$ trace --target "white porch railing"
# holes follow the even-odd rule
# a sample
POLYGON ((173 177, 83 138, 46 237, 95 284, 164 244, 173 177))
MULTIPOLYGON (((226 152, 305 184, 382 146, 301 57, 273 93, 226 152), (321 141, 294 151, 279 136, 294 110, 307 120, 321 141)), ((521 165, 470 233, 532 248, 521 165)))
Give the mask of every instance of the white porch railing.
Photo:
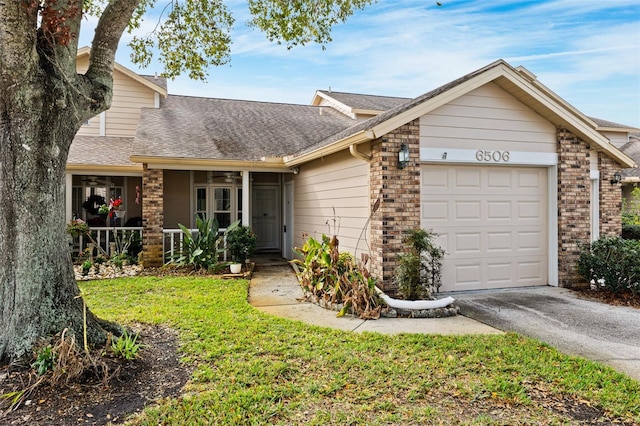
MULTIPOLYGON (((182 249, 184 234, 181 229, 163 229, 163 243, 164 263, 167 263, 182 251, 182 249)), ((225 235, 226 228, 222 228, 217 231, 220 236, 225 235)), ((198 230, 196 229, 190 229, 191 235, 198 235, 198 230)), ((223 261, 227 261, 227 251, 225 250, 223 254, 223 261)), ((226 239, 223 244, 226 248, 226 239)))
MULTIPOLYGON (((102 248, 110 258, 113 254, 113 247, 117 238, 120 241, 124 241, 125 233, 130 232, 138 232, 141 241, 142 237, 143 227, 91 227, 91 233, 92 237, 98 246, 102 248)), ((77 256, 80 252, 84 251, 91 242, 89 238, 82 236, 73 239, 72 253, 77 256)))

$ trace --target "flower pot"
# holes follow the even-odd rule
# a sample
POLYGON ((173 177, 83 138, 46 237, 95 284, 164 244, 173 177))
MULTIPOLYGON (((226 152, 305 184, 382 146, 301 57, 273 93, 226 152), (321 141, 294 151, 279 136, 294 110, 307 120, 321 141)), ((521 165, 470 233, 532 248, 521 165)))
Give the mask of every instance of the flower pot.
POLYGON ((240 263, 234 263, 230 264, 230 270, 232 274, 238 274, 241 272, 242 266, 240 263))
POLYGON ((116 210, 114 211, 116 218, 124 218, 126 214, 126 210, 116 210))

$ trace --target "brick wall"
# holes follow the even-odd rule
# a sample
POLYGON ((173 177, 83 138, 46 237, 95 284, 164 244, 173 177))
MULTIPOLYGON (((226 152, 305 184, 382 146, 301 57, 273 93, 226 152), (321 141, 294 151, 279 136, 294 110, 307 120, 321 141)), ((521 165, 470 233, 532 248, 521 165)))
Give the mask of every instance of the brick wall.
POLYGON ((163 192, 164 188, 163 179, 163 169, 148 169, 145 163, 143 167, 142 189, 143 201, 142 205, 143 225, 143 266, 148 267, 163 266, 163 211, 164 207, 163 202, 163 192))
POLYGON ((575 287, 583 281, 577 273, 577 263, 582 245, 590 242, 590 204, 591 192, 589 147, 581 139, 564 129, 558 129, 557 133, 558 141, 558 236, 558 279, 560 287, 575 287))
POLYGON ((402 237, 404 231, 420 226, 420 174, 419 151, 419 120, 415 120, 372 142, 372 158, 370 170, 370 193, 372 206, 380 199, 379 209, 371 218, 371 240, 372 274, 378 278, 380 286, 386 291, 394 291, 396 286, 393 281, 397 253, 403 251, 402 237), (410 161, 407 167, 401 170, 397 166, 398 154, 402 143, 408 146, 410 154, 410 161))
POLYGON ((621 166, 609 157, 600 153, 598 163, 600 174, 600 186, 599 190, 600 196, 600 236, 620 236, 622 225, 621 219, 622 201, 622 193, 621 184, 610 184, 613 177, 616 172, 620 172, 621 166))

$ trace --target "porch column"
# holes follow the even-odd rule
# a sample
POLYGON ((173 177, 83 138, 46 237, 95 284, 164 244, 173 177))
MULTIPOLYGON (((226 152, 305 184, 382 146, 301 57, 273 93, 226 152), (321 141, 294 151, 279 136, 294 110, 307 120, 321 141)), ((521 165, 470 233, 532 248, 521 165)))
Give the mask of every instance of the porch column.
POLYGON ((147 164, 143 164, 142 191, 143 240, 143 267, 155 267, 163 265, 163 194, 164 190, 162 169, 149 169, 147 164))
POLYGON ((68 172, 65 175, 65 211, 66 223, 70 222, 73 218, 72 203, 72 191, 73 193, 72 181, 73 175, 68 172))
POLYGON ((250 172, 247 170, 243 170, 242 173, 242 226, 250 226, 251 211, 250 200, 250 172))

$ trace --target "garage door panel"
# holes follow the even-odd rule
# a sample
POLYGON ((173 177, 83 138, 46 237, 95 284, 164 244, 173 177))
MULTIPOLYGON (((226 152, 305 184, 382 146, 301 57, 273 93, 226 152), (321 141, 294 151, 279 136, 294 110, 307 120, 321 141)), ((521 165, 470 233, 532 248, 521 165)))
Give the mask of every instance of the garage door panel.
POLYGON ((423 221, 441 221, 448 222, 450 217, 449 208, 449 202, 445 200, 430 200, 422 203, 422 217, 423 221))
POLYGON ((460 169, 454 170, 454 184, 453 189, 477 189, 481 187, 481 171, 469 168, 467 169, 460 169))
POLYGON ((547 171, 543 168, 435 165, 424 165, 422 169, 434 178, 422 188, 422 226, 441 235, 436 240, 447 253, 443 265, 443 291, 512 287, 547 284, 547 171), (435 186, 436 175, 440 179, 435 186))
POLYGON ((507 169, 495 169, 487 171, 487 188, 489 189, 508 190, 513 188, 513 182, 511 170, 507 169))
POLYGON ((493 286, 499 285, 502 286, 508 286, 512 279, 512 266, 511 262, 493 262, 486 265, 488 275, 487 280, 488 285, 493 286))
POLYGON ((481 211, 482 213, 482 204, 480 200, 475 201, 454 201, 454 214, 453 218, 459 221, 463 220, 468 221, 480 221, 482 218, 481 211))
POLYGON ((501 253, 508 252, 512 250, 512 242, 513 240, 511 232, 506 232, 498 231, 496 232, 487 232, 487 246, 486 250, 488 254, 495 253, 501 253))
POLYGON ((523 231, 517 232, 517 236, 516 243, 517 241, 516 250, 521 251, 537 251, 541 252, 547 249, 543 245, 544 241, 546 244, 546 239, 540 231, 523 231))
POLYGON ((542 273, 546 272, 546 268, 544 268, 541 261, 523 261, 518 263, 518 279, 521 281, 530 281, 536 283, 543 278, 542 273))
POLYGON ((482 253, 481 233, 477 232, 471 233, 455 233, 455 244, 454 249, 455 253, 459 254, 463 253, 476 255, 482 253))

